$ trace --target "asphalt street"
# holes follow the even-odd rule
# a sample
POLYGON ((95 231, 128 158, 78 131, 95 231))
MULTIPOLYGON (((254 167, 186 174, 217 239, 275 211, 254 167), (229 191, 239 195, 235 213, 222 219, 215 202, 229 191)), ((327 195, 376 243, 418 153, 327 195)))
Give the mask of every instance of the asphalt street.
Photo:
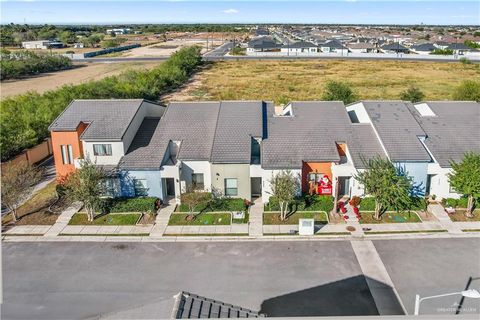
MULTIPOLYGON (((349 241, 262 242, 156 243, 123 243, 69 242, 3 243, 3 294, 2 319, 63 319, 102 318, 169 318, 173 304, 173 295, 183 290, 221 301, 260 311, 270 316, 337 316, 378 314, 376 307, 349 241)), ((408 312, 412 313, 415 294, 432 295, 464 290, 469 277, 478 278, 480 274, 479 238, 456 239, 378 240, 374 244, 408 312)), ((445 300, 425 301, 421 307, 421 313, 453 314, 461 301, 457 296, 445 300)), ((478 301, 464 300, 461 314, 480 313, 478 301)), ((470 288, 479 289, 479 280, 472 280, 470 288)))

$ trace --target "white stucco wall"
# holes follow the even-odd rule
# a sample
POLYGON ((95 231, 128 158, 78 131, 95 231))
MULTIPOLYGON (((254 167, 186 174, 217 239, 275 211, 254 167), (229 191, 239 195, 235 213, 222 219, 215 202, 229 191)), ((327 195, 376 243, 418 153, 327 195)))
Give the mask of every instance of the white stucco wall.
POLYGON ((364 103, 359 102, 346 107, 347 112, 350 111, 355 111, 355 112, 360 123, 371 123, 371 121, 369 117, 363 104, 364 103))
MULTIPOLYGON (((263 203, 267 203, 269 199, 272 194, 271 186, 270 182, 273 177, 277 174, 283 170, 272 170, 264 169, 262 173, 262 201, 263 203)), ((301 169, 292 169, 294 170, 289 170, 295 175, 293 176, 297 176, 299 180, 299 184, 301 184, 301 169)), ((298 195, 301 195, 301 186, 300 186, 298 191, 298 195)))
POLYGON ((109 141, 98 141, 92 142, 86 141, 82 141, 83 147, 84 157, 90 159, 94 163, 98 165, 118 165, 119 161, 124 154, 124 145, 122 141, 117 141, 113 142, 109 141), (94 156, 93 145, 96 144, 111 144, 112 154, 111 156, 94 156))
POLYGON ((448 175, 451 171, 451 168, 442 168, 439 164, 435 163, 429 163, 427 169, 427 174, 433 175, 431 179, 430 186, 430 195, 436 195, 437 199, 440 200, 443 198, 457 198, 457 199, 461 197, 461 195, 457 193, 450 192, 450 185, 448 175))
POLYGON ((179 163, 175 165, 166 165, 162 166, 160 171, 161 173, 163 192, 164 196, 166 193, 166 187, 164 182, 163 181, 164 178, 173 178, 174 180, 175 192, 175 199, 176 203, 180 203, 181 188, 180 175, 180 163, 179 163))
POLYGON ((261 167, 261 165, 250 165, 250 177, 262 177, 263 175, 263 171, 264 171, 261 167))
POLYGON ((211 191, 211 164, 207 161, 183 161, 182 164, 180 177, 181 181, 185 181, 186 184, 190 184, 192 181, 192 173, 202 173, 204 181, 204 191, 211 191))

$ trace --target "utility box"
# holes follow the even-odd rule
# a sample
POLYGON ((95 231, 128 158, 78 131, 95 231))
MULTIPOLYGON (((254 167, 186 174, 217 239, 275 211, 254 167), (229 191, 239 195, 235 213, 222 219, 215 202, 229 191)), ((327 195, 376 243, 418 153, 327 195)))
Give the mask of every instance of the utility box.
POLYGON ((314 219, 299 219, 299 235, 314 235, 314 219))

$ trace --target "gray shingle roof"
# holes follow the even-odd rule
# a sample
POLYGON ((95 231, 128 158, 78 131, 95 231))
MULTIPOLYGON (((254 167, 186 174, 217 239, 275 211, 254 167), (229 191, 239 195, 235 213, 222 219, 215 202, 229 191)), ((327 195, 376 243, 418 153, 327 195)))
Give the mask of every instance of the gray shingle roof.
POLYGON ((73 100, 70 104, 57 118, 50 126, 48 130, 55 131, 71 131, 75 130, 81 122, 89 123, 88 127, 84 131, 81 138, 85 140, 120 140, 143 102, 143 99, 113 99, 109 100, 73 100))
POLYGON ((381 49, 385 50, 400 51, 408 51, 410 50, 406 47, 398 43, 389 43, 391 44, 386 44, 382 46, 381 45, 381 49))
POLYGON ((435 114, 435 116, 421 116, 413 106, 409 106, 412 113, 427 134, 427 138, 425 144, 432 155, 441 167, 450 167, 449 161, 452 160, 458 162, 463 158, 464 153, 469 151, 480 152, 480 131, 479 127, 480 119, 480 104, 475 102, 436 101, 434 102, 426 102, 431 109, 435 114))
POLYGON ((431 43, 425 43, 421 44, 413 45, 411 48, 417 51, 435 51, 433 50, 438 49, 431 43))
POLYGON ((351 157, 353 163, 356 168, 361 169, 365 168, 364 162, 377 156, 384 158, 386 157, 385 153, 382 148, 380 143, 377 138, 371 125, 369 124, 355 123, 357 124, 351 124, 348 130, 348 134, 347 147, 351 157))
POLYGON ((267 169, 296 168, 302 168, 302 161, 320 162, 339 161, 340 159, 335 142, 347 141, 346 125, 349 121, 343 102, 292 102, 293 112, 293 116, 281 117, 273 115, 275 109, 271 104, 268 109, 268 139, 264 140, 262 144, 262 167, 267 169))
POLYGON ((177 319, 202 318, 254 318, 263 317, 259 313, 251 310, 203 297, 187 292, 180 292, 175 298, 175 302, 171 318, 177 319))
POLYGON ((310 42, 300 41, 298 42, 292 43, 287 45, 283 45, 284 48, 309 48, 316 47, 318 46, 310 42))
POLYGON ((363 101, 363 104, 372 121, 372 123, 382 142, 391 160, 396 161, 430 161, 431 159, 425 148, 418 138, 420 136, 426 136, 426 134, 414 118, 409 109, 411 103, 399 101, 363 101))
POLYGON ((211 155, 211 163, 250 163, 251 149, 251 137, 262 137, 263 133, 263 111, 265 104, 261 101, 224 101, 220 103, 220 109, 218 117, 211 155))
POLYGON ((148 169, 158 170, 160 168, 162 160, 164 156, 164 152, 158 150, 163 147, 163 142, 161 139, 160 118, 145 118, 138 130, 124 157, 123 156, 119 163, 119 167, 123 169, 139 169, 143 170, 148 169))

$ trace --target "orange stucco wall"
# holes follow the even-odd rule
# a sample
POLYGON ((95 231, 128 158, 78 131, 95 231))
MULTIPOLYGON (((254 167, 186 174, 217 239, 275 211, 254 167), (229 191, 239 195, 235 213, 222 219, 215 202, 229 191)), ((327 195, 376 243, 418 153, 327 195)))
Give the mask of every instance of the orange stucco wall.
POLYGON ((313 172, 314 173, 321 173, 326 174, 331 180, 332 178, 332 173, 331 169, 332 163, 330 162, 312 163, 314 162, 303 162, 302 169, 302 192, 309 192, 308 174, 313 172))
POLYGON ((340 143, 338 143, 337 146, 337 150, 340 156, 346 156, 346 152, 347 148, 346 144, 340 143))
POLYGON ((78 126, 76 131, 65 131, 51 132, 52 146, 55 163, 57 178, 58 179, 67 175, 75 170, 74 164, 63 164, 62 158, 61 145, 71 145, 72 147, 73 159, 75 159, 83 156, 82 144, 79 138, 81 134, 85 129, 87 125, 82 123, 78 126))

